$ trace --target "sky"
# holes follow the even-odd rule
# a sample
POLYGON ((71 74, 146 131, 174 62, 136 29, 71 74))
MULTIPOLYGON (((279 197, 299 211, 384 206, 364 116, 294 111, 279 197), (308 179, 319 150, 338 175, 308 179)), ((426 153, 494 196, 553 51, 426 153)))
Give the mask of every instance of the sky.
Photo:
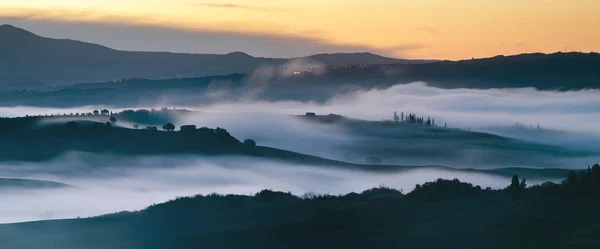
POLYGON ((600 50, 600 1, 594 0, 354 0, 313 0, 293 1, 271 0, 85 0, 0 0, 0 22, 15 25, 44 36, 75 39, 98 43, 119 49, 204 53, 225 53, 235 51, 243 51, 256 56, 275 57, 292 57, 327 52, 373 52, 388 56, 407 58, 436 59, 466 59, 529 52, 554 52, 563 50, 588 52, 600 50))

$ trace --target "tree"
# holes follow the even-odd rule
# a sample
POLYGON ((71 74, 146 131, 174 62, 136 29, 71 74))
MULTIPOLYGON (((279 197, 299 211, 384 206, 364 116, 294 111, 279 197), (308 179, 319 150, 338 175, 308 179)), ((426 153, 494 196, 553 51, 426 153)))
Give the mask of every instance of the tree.
POLYGON ((585 170, 580 170, 577 175, 580 185, 584 186, 585 187, 588 183, 588 178, 585 170))
POLYGON ((110 112, 106 109, 102 109, 101 111, 101 115, 109 115, 110 112))
POLYGON ((570 171, 569 172, 566 181, 564 182, 566 185, 574 188, 578 183, 578 177, 574 170, 573 172, 572 170, 570 171))
POLYGON ((94 115, 98 115, 100 112, 98 110, 94 110, 93 113, 94 115))
POLYGON ((105 123, 106 128, 112 128, 112 123, 108 122, 105 123))
POLYGON ((521 184, 520 184, 518 175, 513 175, 510 186, 508 187, 508 191, 511 193, 513 201, 514 200, 515 200, 520 193, 521 191, 521 187, 520 189, 521 184))
POLYGON ((526 179, 524 178, 523 178, 520 183, 520 187, 519 185, 520 190, 525 190, 527 187, 526 179))
POLYGON ((230 136, 230 133, 225 129, 218 127, 214 130, 215 134, 216 134, 220 136, 226 137, 230 136))
POLYGON ((250 139, 247 139, 243 141, 243 143, 246 147, 251 148, 255 148, 256 146, 256 142, 254 140, 250 139))
POLYGON ((162 126, 163 130, 167 131, 171 131, 175 130, 175 125, 169 122, 167 123, 166 124, 162 126))
POLYGON ((115 117, 111 116, 109 120, 112 124, 116 123, 117 121, 117 119, 115 117))
POLYGON ((596 164, 592 166, 591 171, 591 182, 595 189, 596 188, 600 188, 600 165, 598 164, 596 164))
POLYGON ((509 188, 514 189, 518 189, 520 186, 519 178, 518 175, 513 175, 511 182, 511 184, 509 188))

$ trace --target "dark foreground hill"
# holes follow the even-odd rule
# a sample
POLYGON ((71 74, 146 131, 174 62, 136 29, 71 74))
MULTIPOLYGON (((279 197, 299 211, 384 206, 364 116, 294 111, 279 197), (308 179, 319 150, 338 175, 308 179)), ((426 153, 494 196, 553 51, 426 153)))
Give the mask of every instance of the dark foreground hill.
MULTIPOLYGON (((215 54, 192 54, 149 52, 132 52, 115 50, 100 45, 65 39, 53 39, 41 37, 27 31, 8 25, 1 25, 0 31, 0 84, 40 81, 50 84, 67 84, 75 82, 92 82, 113 80, 138 77, 155 79, 164 78, 201 76, 237 73, 252 73, 260 67, 274 67, 283 65, 293 59, 278 59, 254 57, 241 52, 235 52, 223 55, 215 54)), ((396 59, 365 53, 354 54, 325 54, 306 57, 297 59, 312 63, 341 65, 354 64, 383 64, 409 62, 413 61, 396 59)))
POLYGON ((517 178, 517 185, 512 184, 504 190, 487 190, 456 180, 440 180, 420 186, 408 194, 385 188, 372 189, 359 194, 353 193, 343 196, 326 196, 308 195, 301 198, 285 193, 266 190, 252 196, 216 195, 181 198, 136 212, 127 212, 86 219, 48 221, 0 225, 0 239, 6 248, 19 249, 42 248, 48 249, 103 248, 143 249, 234 248, 488 248, 572 248, 598 248, 600 232, 600 216, 594 215, 600 207, 600 203, 593 195, 579 195, 569 180, 563 185, 546 185, 525 189, 520 186, 517 178))

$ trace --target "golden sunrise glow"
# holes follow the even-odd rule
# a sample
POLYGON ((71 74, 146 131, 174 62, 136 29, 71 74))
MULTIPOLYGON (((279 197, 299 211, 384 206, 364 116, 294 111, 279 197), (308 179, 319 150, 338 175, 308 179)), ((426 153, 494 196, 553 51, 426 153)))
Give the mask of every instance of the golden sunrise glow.
POLYGON ((339 0, 305 0, 301 1, 249 0, 205 1, 187 0, 19 0, 0 3, 0 17, 11 17, 65 21, 94 22, 108 22, 131 25, 148 25, 190 30, 208 30, 254 34, 307 37, 324 43, 365 46, 394 55, 409 58, 424 58, 457 59, 529 52, 553 52, 565 49, 587 52, 600 50, 600 1, 594 0, 370 0, 343 1, 339 0))

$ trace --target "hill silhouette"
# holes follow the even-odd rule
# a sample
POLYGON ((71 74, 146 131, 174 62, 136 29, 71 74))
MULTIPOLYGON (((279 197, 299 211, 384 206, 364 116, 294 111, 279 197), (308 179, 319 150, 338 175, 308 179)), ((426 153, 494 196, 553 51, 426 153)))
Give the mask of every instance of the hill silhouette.
POLYGON ((54 39, 42 37, 25 30, 8 25, 1 25, 0 30, 0 84, 36 81, 40 81, 50 84, 64 84, 78 82, 94 82, 136 77, 156 79, 179 77, 204 76, 237 73, 250 73, 261 67, 273 67, 280 66, 294 59, 300 59, 317 63, 346 65, 350 63, 399 63, 410 61, 383 57, 372 54, 342 54, 320 55, 290 59, 263 58, 251 56, 241 52, 235 52, 222 55, 218 54, 191 54, 156 52, 138 52, 120 51, 96 44, 64 39, 54 39))
POLYGON ((0 239, 8 248, 19 249, 42 248, 107 248, 172 248, 176 249, 203 248, 498 248, 595 248, 598 243, 600 217, 594 214, 600 206, 597 195, 590 194, 579 196, 568 179, 564 184, 547 184, 526 188, 525 180, 519 185, 518 176, 514 176, 518 181, 503 189, 486 189, 456 180, 440 179, 420 185, 407 194, 384 187, 338 196, 308 194, 301 197, 283 192, 264 190, 252 196, 211 194, 180 198, 152 206, 140 211, 124 212, 83 219, 59 220, 0 225, 0 239))
MULTIPOLYGON (((5 57, 0 57, 0 70, 0 82, 19 74, 23 76, 20 83, 0 84, 0 105, 13 106, 73 107, 91 105, 108 105, 126 107, 142 105, 154 105, 157 98, 167 101, 164 105, 190 106, 206 104, 218 101, 236 101, 242 96, 248 96, 254 99, 274 101, 284 100, 325 102, 333 97, 354 91, 387 88, 395 85, 423 81, 430 86, 447 89, 466 88, 482 89, 531 87, 536 89, 565 91, 587 89, 600 89, 600 55, 595 53, 528 54, 461 61, 449 61, 425 63, 373 65, 362 67, 358 65, 343 67, 327 67, 317 72, 304 72, 299 75, 262 74, 258 73, 160 79, 129 78, 112 81, 99 81, 95 83, 80 83, 51 87, 29 76, 54 74, 54 79, 64 79, 74 77, 87 70, 98 79, 134 74, 158 78, 165 72, 187 67, 191 70, 205 70, 225 65, 220 72, 235 71, 241 67, 232 66, 227 62, 219 64, 219 59, 214 61, 216 66, 204 67, 193 63, 187 64, 175 57, 196 58, 202 57, 202 63, 211 64, 213 58, 232 57, 238 63, 245 61, 266 60, 277 61, 278 59, 254 58, 239 51, 225 55, 176 55, 173 59, 176 63, 151 63, 151 59, 141 61, 118 62, 114 68, 106 68, 99 59, 91 55, 81 65, 99 63, 97 68, 84 66, 81 72, 77 63, 61 66, 59 62, 49 67, 57 70, 45 70, 46 66, 36 65, 24 59, 21 66, 14 66, 16 62, 4 61, 5 57), (119 63, 134 65, 150 63, 151 67, 130 68, 119 63), (28 66, 43 68, 29 72, 28 66), (155 67, 161 69, 143 71, 155 67), (180 68, 177 63, 186 64, 180 68), (112 74, 117 71, 124 74, 112 74)), ((343 55, 315 55, 319 60, 333 62, 343 55)), ((362 57, 361 54, 347 54, 348 58, 353 56, 362 57)), ((47 59, 39 58, 33 61, 44 61, 47 59)), ((112 65, 109 58, 106 65, 112 65)), ((253 67, 259 64, 252 62, 253 67)))
POLYGON ((48 189, 69 188, 73 186, 62 183, 50 181, 27 179, 4 178, 0 178, 0 191, 28 190, 41 189, 48 189))
POLYGON ((516 174, 535 180, 557 179, 565 175, 567 171, 556 166, 552 169, 539 169, 492 167, 493 162, 508 162, 500 165, 511 165, 511 162, 547 162, 541 159, 568 158, 589 155, 582 152, 563 149, 560 154, 554 151, 555 147, 505 138, 488 134, 433 127, 422 127, 418 125, 363 121, 359 120, 340 121, 346 128, 361 131, 359 135, 373 138, 364 145, 343 147, 349 155, 358 156, 359 160, 329 159, 317 156, 263 146, 249 139, 240 141, 223 128, 212 128, 183 125, 178 128, 168 128, 165 122, 172 125, 168 120, 175 120, 180 115, 185 115, 190 111, 174 110, 126 110, 111 116, 91 113, 50 116, 33 116, 17 118, 0 118, 0 162, 46 162, 64 155, 69 152, 81 152, 122 156, 164 155, 243 156, 278 161, 286 165, 305 165, 377 172, 402 172, 415 169, 430 169, 440 171, 455 171, 481 173, 499 176, 509 176, 516 174), (464 149, 490 150, 490 156, 484 157, 480 164, 466 164, 452 155, 464 149), (423 158, 435 157, 439 160, 411 161, 410 155, 423 158), (119 124, 134 125, 135 129, 121 128, 119 124), (442 143, 446 137, 452 138, 454 142, 442 143), (381 135, 390 139, 379 139, 381 135), (400 144, 411 144, 408 148, 400 144), (109 120, 116 117, 113 124, 109 120), (410 134, 408 138, 400 134, 410 134), (420 138, 415 140, 409 137, 420 138))

